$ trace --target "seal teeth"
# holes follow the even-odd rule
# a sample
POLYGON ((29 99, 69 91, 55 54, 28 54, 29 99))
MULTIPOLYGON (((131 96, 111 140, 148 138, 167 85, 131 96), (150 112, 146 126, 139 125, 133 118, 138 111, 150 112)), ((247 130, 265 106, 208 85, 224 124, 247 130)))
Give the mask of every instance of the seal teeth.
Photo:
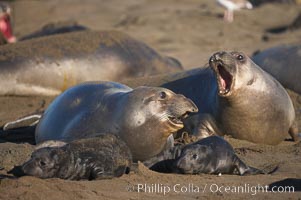
POLYGON ((228 72, 222 64, 218 64, 216 67, 217 78, 218 82, 219 90, 219 94, 224 95, 230 92, 231 87, 233 79, 232 75, 228 72))
POLYGON ((182 124, 183 123, 180 117, 177 117, 169 116, 170 121, 171 121, 176 124, 182 124))

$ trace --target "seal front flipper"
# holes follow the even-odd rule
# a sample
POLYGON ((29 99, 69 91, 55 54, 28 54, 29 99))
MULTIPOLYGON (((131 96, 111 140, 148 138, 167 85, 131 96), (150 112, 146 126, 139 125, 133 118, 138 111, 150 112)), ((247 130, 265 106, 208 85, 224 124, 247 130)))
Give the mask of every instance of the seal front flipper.
POLYGON ((0 130, 0 139, 5 141, 8 142, 16 142, 14 143, 23 142, 27 142, 31 144, 35 144, 35 132, 36 126, 28 126, 30 127, 16 128, 18 129, 4 130, 0 130))
POLYGON ((34 114, 25 116, 18 119, 17 120, 6 123, 3 127, 3 130, 8 130, 15 129, 23 127, 33 126, 37 124, 42 116, 42 114, 40 113, 36 113, 34 114))
POLYGON ((262 174, 266 174, 263 171, 256 168, 255 168, 248 166, 243 162, 236 156, 235 159, 235 166, 236 170, 238 170, 239 175, 251 175, 262 174))
POLYGON ((35 144, 35 133, 36 125, 39 121, 42 116, 42 112, 38 112, 31 114, 17 119, 17 120, 12 121, 5 124, 4 125, 0 131, 0 139, 2 139, 6 141, 15 142, 28 142, 34 144, 35 144))

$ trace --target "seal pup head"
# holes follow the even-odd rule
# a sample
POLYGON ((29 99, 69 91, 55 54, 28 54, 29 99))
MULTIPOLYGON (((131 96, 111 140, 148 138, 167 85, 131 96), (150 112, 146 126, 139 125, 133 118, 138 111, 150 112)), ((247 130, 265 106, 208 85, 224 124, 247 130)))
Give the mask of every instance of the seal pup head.
POLYGON ((45 147, 37 150, 33 152, 30 159, 22 165, 22 170, 25 174, 41 178, 48 178, 55 177, 59 169, 59 164, 61 160, 61 158, 59 158, 59 153, 60 149, 58 148, 45 147))
POLYGON ((235 90, 241 88, 245 85, 250 85, 256 80, 251 69, 255 67, 252 65, 252 61, 242 52, 217 52, 210 57, 209 62, 210 67, 212 68, 216 75, 217 82, 218 86, 218 95, 222 97, 227 97, 232 95, 235 90))
POLYGON ((176 170, 181 173, 186 174, 187 174, 210 173, 211 169, 214 169, 214 166, 211 166, 213 157, 212 156, 213 152, 212 149, 207 146, 199 144, 194 144, 192 145, 187 145, 182 151, 180 156, 176 161, 176 170))
POLYGON ((194 113, 198 111, 197 106, 189 99, 182 95, 173 93, 172 91, 164 88, 156 87, 143 87, 137 87, 127 94, 126 105, 121 113, 123 116, 119 118, 123 120, 120 124, 122 124, 121 129, 124 134, 122 139, 126 141, 132 152, 134 160, 145 160, 161 152, 166 144, 167 139, 170 135, 183 127, 183 121, 190 113, 194 113))

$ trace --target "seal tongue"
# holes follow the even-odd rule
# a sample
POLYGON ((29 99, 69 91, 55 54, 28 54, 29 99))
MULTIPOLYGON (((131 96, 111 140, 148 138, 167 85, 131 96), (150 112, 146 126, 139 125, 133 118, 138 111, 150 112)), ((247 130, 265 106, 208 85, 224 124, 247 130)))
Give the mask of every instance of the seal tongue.
POLYGON ((226 82, 221 76, 220 82, 221 80, 221 85, 224 90, 226 89, 226 82))
POLYGON ((231 84, 232 82, 232 78, 231 74, 227 71, 225 69, 222 65, 218 65, 218 71, 220 75, 219 82, 220 80, 220 85, 222 90, 221 93, 226 93, 230 91, 231 84))
POLYGON ((0 19, 0 30, 4 36, 7 41, 10 42, 14 42, 15 40, 15 38, 12 33, 12 29, 11 27, 10 20, 9 16, 6 15, 4 16, 0 19))

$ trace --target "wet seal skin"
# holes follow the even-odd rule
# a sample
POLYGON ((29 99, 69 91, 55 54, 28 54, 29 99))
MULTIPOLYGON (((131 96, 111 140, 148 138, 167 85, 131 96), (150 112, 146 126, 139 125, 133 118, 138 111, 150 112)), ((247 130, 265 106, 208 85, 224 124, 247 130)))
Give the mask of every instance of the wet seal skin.
POLYGON ((196 174, 202 174, 200 173, 211 174, 227 174, 248 175, 263 174, 264 172, 258 169, 248 166, 239 159, 235 153, 231 145, 225 140, 219 136, 209 136, 209 137, 202 139, 190 144, 184 145, 179 145, 164 151, 159 155, 144 162, 144 164, 152 170, 159 172, 168 173, 196 174))
POLYGON ((157 87, 147 87, 143 86, 133 89, 125 85, 114 82, 88 82, 73 87, 67 90, 55 99, 46 110, 39 122, 35 131, 35 139, 37 143, 43 142, 49 140, 55 140, 70 141, 82 138, 97 136, 98 133, 109 132, 117 135, 124 140, 131 150, 134 161, 140 160, 142 161, 152 157, 159 153, 168 145, 173 145, 172 134, 183 127, 183 120, 193 113, 198 111, 196 105, 189 99, 181 95, 176 94, 168 89, 157 87))
MULTIPOLYGON (((30 159, 23 164, 21 168, 25 175, 35 176, 41 178, 58 178, 72 180, 79 180, 86 179, 90 180, 99 179, 107 179, 121 176, 125 173, 128 173, 132 162, 132 156, 127 144, 113 134, 106 134, 93 138, 88 138, 76 140, 69 143, 65 143, 64 146, 61 141, 57 147, 53 143, 48 146, 45 144, 33 152, 30 159)), ((46 141, 47 144, 50 141, 46 141)))

